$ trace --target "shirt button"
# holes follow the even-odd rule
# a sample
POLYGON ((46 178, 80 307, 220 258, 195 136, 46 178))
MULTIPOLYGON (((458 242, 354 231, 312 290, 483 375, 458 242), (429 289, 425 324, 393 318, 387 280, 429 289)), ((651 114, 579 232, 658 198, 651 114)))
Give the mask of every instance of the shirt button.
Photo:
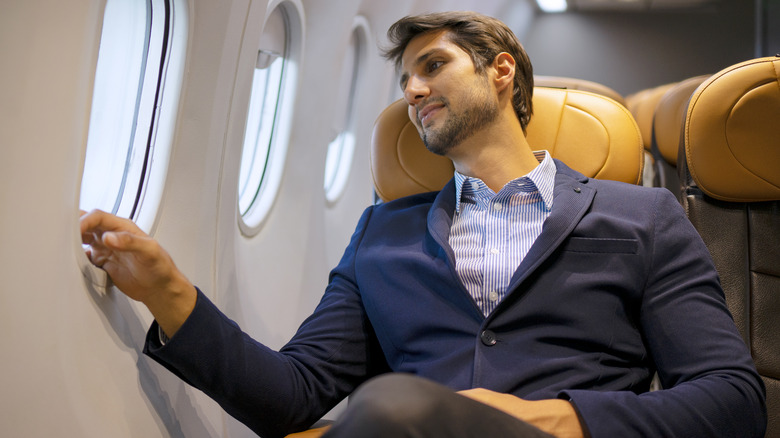
POLYGON ((491 302, 495 302, 498 301, 499 297, 498 293, 495 291, 491 291, 488 296, 488 297, 491 302))
POLYGON ((480 337, 483 344, 487 346, 494 346, 497 342, 496 336, 493 332, 489 330, 486 330, 481 333, 480 337))
POLYGON ((473 182, 472 181, 471 186, 474 191, 478 191, 479 189, 479 184, 477 182, 473 182))
POLYGON ((495 203, 494 202, 493 207, 495 211, 500 211, 502 209, 502 205, 499 203, 495 203))
POLYGON ((490 251, 490 253, 495 255, 500 253, 499 249, 495 248, 492 248, 490 251))

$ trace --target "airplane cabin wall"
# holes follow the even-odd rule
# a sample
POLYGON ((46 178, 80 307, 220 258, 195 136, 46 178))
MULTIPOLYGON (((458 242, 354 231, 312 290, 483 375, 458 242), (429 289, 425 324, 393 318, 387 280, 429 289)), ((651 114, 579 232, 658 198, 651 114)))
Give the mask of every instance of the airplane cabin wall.
POLYGON ((680 81, 698 75, 714 73, 733 64, 750 59, 754 56, 755 34, 755 6, 752 0, 722 0, 704 10, 663 10, 633 13, 582 11, 576 13, 538 14, 525 33, 519 35, 533 63, 535 74, 581 78, 601 83, 625 95, 662 84, 680 81))
POLYGON ((106 293, 81 273, 86 265, 78 231, 78 197, 104 3, 96 0, 50 1, 6 3, 0 16, 0 56, 5 66, 0 85, 2 158, 0 162, 2 209, 0 213, 0 277, 4 283, 0 297, 0 355, 1 368, 0 427, 4 436, 183 436, 192 426, 214 430, 211 420, 221 421, 218 410, 209 415, 207 401, 180 406, 181 416, 195 419, 189 425, 180 424, 170 415, 172 400, 182 395, 180 383, 155 369, 138 349, 151 318, 135 304, 113 292, 106 293))

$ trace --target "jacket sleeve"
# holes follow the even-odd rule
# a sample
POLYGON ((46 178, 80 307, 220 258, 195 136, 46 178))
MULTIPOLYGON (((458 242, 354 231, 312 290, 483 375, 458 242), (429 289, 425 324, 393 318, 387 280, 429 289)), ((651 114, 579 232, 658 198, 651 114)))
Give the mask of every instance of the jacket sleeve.
POLYGON ((664 389, 641 394, 628 391, 602 392, 583 390, 567 390, 559 395, 574 403, 592 437, 640 436, 655 437, 762 437, 766 426, 765 390, 748 351, 738 332, 727 308, 714 265, 705 246, 671 193, 659 191, 654 208, 652 253, 648 255, 648 275, 640 312, 641 329, 664 389))
POLYGON ((199 291, 195 309, 181 328, 164 346, 160 344, 156 321, 149 330, 144 352, 188 383, 201 390, 216 401, 231 415, 263 437, 275 437, 306 428, 327 412, 364 380, 384 370, 385 362, 365 313, 355 281, 354 259, 372 211, 370 206, 363 215, 339 265, 331 272, 329 284, 317 309, 300 327, 293 339, 277 353, 251 338, 221 312, 199 291))

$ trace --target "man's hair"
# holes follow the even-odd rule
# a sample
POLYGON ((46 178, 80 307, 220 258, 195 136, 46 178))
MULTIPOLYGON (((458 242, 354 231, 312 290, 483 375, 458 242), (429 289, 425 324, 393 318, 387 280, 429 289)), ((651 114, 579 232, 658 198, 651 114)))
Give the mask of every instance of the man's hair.
POLYGON ((494 18, 473 12, 462 12, 458 11, 426 14, 402 18, 390 27, 387 33, 390 46, 383 51, 384 57, 395 62, 396 68, 400 68, 404 51, 412 39, 422 34, 443 30, 448 31, 448 39, 469 54, 477 72, 482 74, 500 52, 508 52, 516 61, 512 101, 514 109, 524 132, 532 114, 533 73, 530 61, 525 51, 515 35, 504 23, 494 18))

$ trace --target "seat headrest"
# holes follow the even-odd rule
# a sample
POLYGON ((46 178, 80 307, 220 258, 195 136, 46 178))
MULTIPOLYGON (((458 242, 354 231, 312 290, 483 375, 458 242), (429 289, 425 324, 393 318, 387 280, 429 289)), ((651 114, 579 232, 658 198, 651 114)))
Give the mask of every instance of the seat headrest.
POLYGON ((735 202, 747 202, 780 200, 780 132, 777 127, 780 120, 780 56, 755 59, 731 66, 714 75, 698 87, 691 97, 686 114, 684 138, 685 157, 690 175, 704 193, 716 199, 735 202))
POLYGON ((664 93, 657 105, 653 119, 653 137, 658 150, 665 161, 672 166, 677 166, 677 159, 685 113, 688 101, 694 90, 711 75, 702 75, 683 80, 664 93))
POLYGON ((602 84, 596 82, 575 78, 552 76, 534 75, 534 85, 539 87, 558 88, 563 88, 573 90, 587 91, 605 96, 610 98, 625 106, 625 101, 623 96, 613 89, 602 84))
POLYGON ((627 98, 629 108, 635 118, 640 130, 643 140, 644 147, 647 151, 651 151, 652 127, 657 105, 665 93, 677 84, 676 82, 662 85, 636 93, 627 98))
MULTIPOLYGON (((621 181, 636 184, 641 181, 643 161, 643 146, 636 122, 625 107, 605 96, 583 91, 534 87, 533 104, 534 114, 527 128, 527 140, 534 150, 545 149, 574 169, 589 177, 621 181)), ((380 114, 374 126, 371 148, 371 169, 377 195, 385 201, 424 192, 440 190, 453 175, 454 166, 448 158, 433 154, 426 149, 415 127, 408 118, 407 105, 402 99, 393 103, 380 114)))

